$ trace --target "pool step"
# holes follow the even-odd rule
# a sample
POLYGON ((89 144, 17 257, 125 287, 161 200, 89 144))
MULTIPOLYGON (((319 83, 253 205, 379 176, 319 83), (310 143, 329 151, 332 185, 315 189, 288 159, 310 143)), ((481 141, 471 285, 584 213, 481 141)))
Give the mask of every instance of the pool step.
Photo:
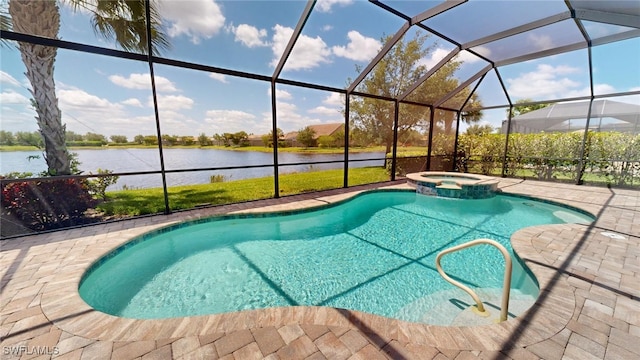
MULTIPOLYGON (((466 326, 487 325, 494 324, 499 322, 500 312, 501 294, 496 294, 496 298, 484 300, 481 296, 485 308, 489 313, 489 317, 483 317, 479 316, 473 311, 472 307, 468 307, 456 316, 452 321, 450 325, 453 326, 466 326)), ((534 297, 520 294, 519 296, 513 296, 510 298, 508 319, 514 318, 521 314, 531 307, 536 302, 534 297)))
MULTIPOLYGON (((473 301, 468 294, 458 289, 440 291, 416 300, 402 308, 395 317, 399 319, 436 325, 451 326, 471 326, 493 324, 499 318, 502 289, 496 288, 481 288, 476 291, 489 313, 490 317, 481 317, 472 311, 473 301)), ((508 317, 512 318, 518 316, 528 309, 536 302, 533 296, 512 291, 510 296, 509 313, 508 317)))

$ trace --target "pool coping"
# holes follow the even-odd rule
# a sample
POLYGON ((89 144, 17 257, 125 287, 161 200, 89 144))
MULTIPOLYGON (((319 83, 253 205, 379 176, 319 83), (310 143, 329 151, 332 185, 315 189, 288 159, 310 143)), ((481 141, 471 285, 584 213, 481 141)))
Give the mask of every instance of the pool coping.
POLYGON ((489 176, 477 174, 471 174, 452 172, 428 171, 422 171, 424 172, 410 173, 405 176, 412 182, 425 182, 440 185, 444 179, 431 179, 423 175, 441 176, 446 177, 451 177, 451 181, 455 181, 458 186, 466 185, 489 184, 497 184, 501 181, 497 178, 489 176))
POLYGON ((492 197, 496 195, 499 182, 499 178, 483 175, 451 172, 433 171, 424 171, 422 172, 406 174, 407 181, 411 186, 415 187, 417 192, 426 195, 430 195, 450 198, 473 199, 482 199, 492 197), (437 178, 429 178, 429 176, 434 176, 437 178))
MULTIPOLYGON (((273 308, 181 318, 144 320, 120 318, 94 310, 82 300, 78 292, 78 285, 85 271, 99 258, 128 241, 133 237, 178 222, 171 221, 160 224, 144 226, 128 232, 128 238, 111 237, 108 244, 87 249, 65 265, 64 271, 56 273, 44 288, 41 299, 42 312, 58 328, 69 333, 92 339, 115 341, 138 341, 167 339, 234 331, 257 327, 280 326, 294 323, 314 325, 337 326, 369 331, 388 339, 456 350, 499 350, 512 347, 524 347, 552 337, 566 327, 572 317, 576 304, 575 294, 571 290, 566 278, 556 276, 556 271, 539 264, 546 264, 545 258, 535 250, 532 241, 537 235, 550 228, 570 231, 584 229, 584 225, 565 224, 540 226, 523 229, 515 233, 511 239, 514 250, 535 275, 541 289, 548 289, 552 284, 553 291, 543 292, 534 306, 516 318, 499 324, 478 326, 458 327, 441 326, 413 323, 355 311, 325 307, 304 306, 273 308), (519 336, 513 341, 513 332, 518 332, 519 336)), ((322 197, 301 202, 300 207, 319 206, 343 200, 361 192, 357 191, 347 194, 322 197)), ((598 208, 581 204, 567 204, 595 214, 598 208)), ((277 206, 261 210, 279 211, 277 206)), ((401 184, 398 188, 407 188, 401 184)))

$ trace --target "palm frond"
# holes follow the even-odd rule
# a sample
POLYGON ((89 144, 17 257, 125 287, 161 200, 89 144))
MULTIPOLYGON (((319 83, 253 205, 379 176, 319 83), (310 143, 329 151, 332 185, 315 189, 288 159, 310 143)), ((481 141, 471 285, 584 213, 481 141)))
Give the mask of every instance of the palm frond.
MULTIPOLYGON (((0 30, 5 31, 12 31, 12 23, 11 18, 6 9, 2 9, 1 11, 0 9, 0 30)), ((9 40, 4 39, 0 39, 0 44, 3 46, 7 46, 7 47, 11 45, 9 40)))
MULTIPOLYGON (((146 6, 147 0, 70 0, 74 9, 82 8, 90 11, 93 15, 91 20, 95 33, 108 40, 115 40, 118 46, 127 51, 148 53, 147 35, 146 6)), ((161 18, 154 2, 149 0, 151 19, 151 42, 154 55, 171 47, 170 43, 160 24, 161 18)))

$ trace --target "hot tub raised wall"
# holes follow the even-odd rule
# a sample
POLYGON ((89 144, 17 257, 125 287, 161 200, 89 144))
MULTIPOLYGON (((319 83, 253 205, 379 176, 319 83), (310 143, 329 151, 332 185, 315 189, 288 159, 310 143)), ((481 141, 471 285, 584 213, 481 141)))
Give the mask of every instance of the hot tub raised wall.
POLYGON ((445 197, 450 198, 473 199, 483 199, 493 197, 498 191, 497 187, 498 181, 494 178, 481 175, 471 175, 455 173, 441 172, 421 172, 419 173, 407 174, 408 183, 416 187, 416 192, 426 195, 445 197), (435 179, 431 179, 426 176, 437 176, 442 178, 435 179))

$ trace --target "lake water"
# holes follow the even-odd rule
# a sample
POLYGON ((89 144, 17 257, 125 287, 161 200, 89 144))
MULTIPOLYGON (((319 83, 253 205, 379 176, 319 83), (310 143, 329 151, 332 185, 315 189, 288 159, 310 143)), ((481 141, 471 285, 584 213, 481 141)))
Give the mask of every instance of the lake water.
MULTIPOLYGON (((182 149, 164 149, 165 170, 170 170, 265 165, 272 166, 240 169, 173 173, 167 174, 167 186, 209 183, 211 175, 223 175, 227 181, 258 177, 273 176, 273 154, 264 152, 232 151, 212 149, 182 149)), ((118 173, 152 171, 160 171, 160 157, 157 149, 112 148, 112 149, 83 149, 71 151, 77 154, 83 174, 96 173, 98 169, 107 169, 118 173)), ((12 172, 32 172, 35 176, 46 169, 46 163, 41 151, 10 151, 0 153, 0 175, 12 172)), ((343 154, 313 154, 279 153, 278 160, 280 167, 279 172, 284 173, 343 168, 343 163, 282 166, 288 164, 308 162, 337 161, 345 160, 343 154)), ((124 186, 131 188, 161 187, 162 183, 160 174, 121 176, 117 184, 108 189, 113 190, 120 189, 124 186)), ((350 162, 349 167, 384 166, 383 152, 374 153, 349 153, 349 159, 353 160, 378 158, 382 160, 374 160, 350 162)))

